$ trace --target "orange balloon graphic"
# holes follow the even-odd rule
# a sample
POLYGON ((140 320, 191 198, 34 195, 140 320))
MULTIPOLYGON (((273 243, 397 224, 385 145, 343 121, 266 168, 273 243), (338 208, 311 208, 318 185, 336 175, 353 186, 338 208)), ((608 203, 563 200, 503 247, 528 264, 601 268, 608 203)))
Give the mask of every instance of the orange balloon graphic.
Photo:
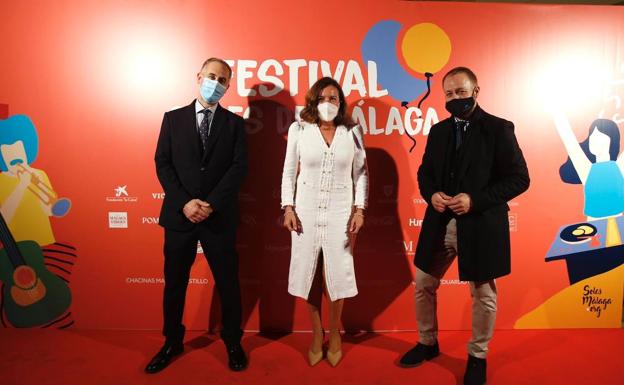
POLYGON ((445 31, 435 24, 431 23, 421 23, 413 26, 408 29, 403 38, 401 46, 401 50, 407 64, 412 70, 421 73, 429 72, 434 73, 440 70, 448 61, 451 51, 451 43, 449 38, 445 31))

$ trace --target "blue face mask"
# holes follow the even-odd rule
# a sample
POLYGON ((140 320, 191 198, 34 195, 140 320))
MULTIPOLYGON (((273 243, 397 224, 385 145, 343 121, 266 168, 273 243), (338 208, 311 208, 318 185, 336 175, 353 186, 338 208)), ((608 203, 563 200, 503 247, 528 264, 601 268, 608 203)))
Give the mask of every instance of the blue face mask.
POLYGON ((218 82, 214 80, 207 78, 203 78, 200 88, 200 93, 203 98, 207 102, 211 104, 217 103, 223 96, 225 94, 226 88, 218 82))

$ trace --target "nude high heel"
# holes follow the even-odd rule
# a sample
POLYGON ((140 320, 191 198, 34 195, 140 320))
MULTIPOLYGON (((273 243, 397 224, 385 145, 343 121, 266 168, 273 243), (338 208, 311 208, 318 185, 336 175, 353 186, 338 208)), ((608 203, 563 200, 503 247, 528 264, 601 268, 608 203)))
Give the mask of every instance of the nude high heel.
POLYGON ((336 367, 341 360, 343 356, 343 353, 341 349, 338 350, 334 352, 328 350, 327 353, 327 358, 328 362, 333 366, 331 367, 336 367))
MULTIPOLYGON (((327 359, 329 363, 330 363, 332 367, 336 367, 343 357, 343 353, 341 348, 337 349, 339 350, 333 351, 332 351, 328 349, 327 354, 327 359)), ((341 339, 340 334, 338 334, 338 338, 341 339)))
POLYGON ((310 366, 314 366, 320 362, 323 358, 323 351, 322 349, 318 352, 313 352, 312 350, 308 350, 308 358, 310 366))
MULTIPOLYGON (((320 362, 323 358, 323 341, 321 341, 320 348, 318 352, 314 352, 312 349, 312 345, 308 351, 308 359, 310 366, 314 366, 320 362)), ((323 339, 324 341, 325 332, 323 329, 323 339)))

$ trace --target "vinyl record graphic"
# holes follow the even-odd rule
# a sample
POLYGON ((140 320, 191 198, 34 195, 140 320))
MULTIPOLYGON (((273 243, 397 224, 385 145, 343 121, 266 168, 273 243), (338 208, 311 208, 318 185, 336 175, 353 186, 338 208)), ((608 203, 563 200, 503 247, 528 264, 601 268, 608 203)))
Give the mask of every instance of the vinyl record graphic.
POLYGON ((570 225, 563 229, 559 235, 563 242, 571 244, 577 244, 586 242, 590 240, 597 234, 597 230, 595 226, 589 223, 580 223, 578 224, 570 225))

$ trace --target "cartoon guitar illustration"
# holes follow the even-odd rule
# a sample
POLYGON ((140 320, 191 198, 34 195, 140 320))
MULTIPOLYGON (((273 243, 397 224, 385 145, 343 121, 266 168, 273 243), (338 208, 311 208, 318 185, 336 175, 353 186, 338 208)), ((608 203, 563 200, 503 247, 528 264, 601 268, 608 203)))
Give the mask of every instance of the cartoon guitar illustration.
POLYGON ((24 328, 38 326, 49 323, 64 313, 69 307, 71 303, 71 293, 65 281, 52 273, 45 267, 43 255, 40 247, 35 241, 15 241, 2 215, 0 213, 0 240, 4 248, 0 250, 0 279, 4 284, 4 310, 7 318, 14 327, 24 328))

